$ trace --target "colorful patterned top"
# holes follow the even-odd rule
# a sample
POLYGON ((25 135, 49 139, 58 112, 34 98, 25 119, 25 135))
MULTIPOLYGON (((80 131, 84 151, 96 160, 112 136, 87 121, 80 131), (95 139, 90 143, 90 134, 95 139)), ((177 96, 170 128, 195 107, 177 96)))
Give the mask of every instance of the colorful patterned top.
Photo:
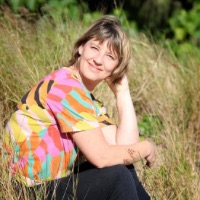
POLYGON ((76 77, 74 72, 68 68, 63 67, 59 70, 55 71, 47 76, 39 82, 23 97, 18 105, 16 112, 12 116, 6 127, 6 136, 11 135, 12 141, 14 141, 14 155, 11 163, 12 171, 16 174, 20 174, 20 177, 26 185, 31 186, 47 180, 51 180, 67 176, 72 168, 77 154, 77 148, 72 139, 71 133, 79 131, 82 131, 114 124, 113 123, 106 113, 106 111, 102 104, 94 98, 84 86, 76 77))

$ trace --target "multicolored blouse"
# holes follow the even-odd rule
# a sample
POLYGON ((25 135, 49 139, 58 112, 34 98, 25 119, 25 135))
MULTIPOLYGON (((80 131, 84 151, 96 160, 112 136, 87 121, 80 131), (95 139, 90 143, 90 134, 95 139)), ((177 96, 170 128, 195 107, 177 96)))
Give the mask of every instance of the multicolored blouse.
MULTIPOLYGON (((14 151, 14 155, 11 162, 11 166, 13 173, 20 175, 20 179, 28 186, 30 186, 49 180, 57 179, 68 175, 72 169, 77 156, 78 150, 72 139, 71 134, 74 132, 87 130, 99 127, 103 127, 108 125, 112 125, 113 123, 106 113, 106 111, 102 104, 94 98, 84 86, 76 77, 73 71, 64 67, 59 70, 55 71, 47 76, 35 85, 22 99, 7 125, 6 130, 7 136, 11 136, 14 151)), ((8 146, 4 148, 9 149, 8 146)))

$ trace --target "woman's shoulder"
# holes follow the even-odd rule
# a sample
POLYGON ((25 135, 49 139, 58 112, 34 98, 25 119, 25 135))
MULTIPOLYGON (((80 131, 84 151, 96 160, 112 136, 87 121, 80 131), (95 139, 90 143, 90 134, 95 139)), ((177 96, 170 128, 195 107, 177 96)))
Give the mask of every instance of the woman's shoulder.
POLYGON ((82 84, 76 76, 73 70, 67 67, 63 67, 59 69, 52 72, 42 79, 41 82, 49 82, 53 83, 51 84, 52 86, 59 85, 68 85, 68 86, 82 89, 83 88, 82 84))
POLYGON ((66 94, 69 94, 75 98, 75 97, 79 99, 84 99, 88 98, 92 100, 89 92, 82 83, 77 76, 75 70, 71 69, 67 67, 63 67, 59 69, 54 71, 41 80, 40 84, 37 84, 41 86, 40 87, 43 85, 45 85, 48 94, 52 94, 52 93, 57 96, 62 95, 66 96, 66 94))
POLYGON ((72 70, 70 70, 70 69, 66 67, 62 67, 62 68, 56 70, 50 73, 45 77, 41 80, 45 80, 43 81, 48 80, 60 81, 65 80, 71 77, 72 75, 72 70))

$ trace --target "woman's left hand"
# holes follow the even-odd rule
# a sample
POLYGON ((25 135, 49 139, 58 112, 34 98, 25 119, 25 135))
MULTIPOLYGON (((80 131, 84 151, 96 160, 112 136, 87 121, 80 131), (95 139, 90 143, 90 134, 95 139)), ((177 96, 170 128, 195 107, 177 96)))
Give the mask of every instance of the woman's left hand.
POLYGON ((109 79, 107 79, 105 80, 108 85, 114 94, 117 95, 118 93, 125 92, 129 91, 128 79, 127 78, 126 73, 122 78, 120 82, 116 84, 112 84, 109 79))

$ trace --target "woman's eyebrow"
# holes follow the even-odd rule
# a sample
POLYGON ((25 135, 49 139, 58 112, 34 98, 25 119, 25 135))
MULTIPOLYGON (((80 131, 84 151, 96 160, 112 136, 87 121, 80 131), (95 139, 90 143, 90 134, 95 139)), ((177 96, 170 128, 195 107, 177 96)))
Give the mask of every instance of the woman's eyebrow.
POLYGON ((98 44, 93 41, 92 40, 91 45, 92 45, 98 46, 99 48, 99 44, 98 44))
POLYGON ((110 54, 115 58, 118 58, 118 56, 116 52, 117 51, 112 50, 112 48, 108 48, 109 51, 107 52, 110 54))
MULTIPOLYGON (((107 46, 108 49, 106 53, 111 55, 115 58, 113 59, 118 59, 118 53, 117 55, 116 50, 115 52, 109 43, 107 46)), ((91 41, 91 45, 94 45, 99 48, 102 42, 101 42, 97 40, 93 40, 95 41, 91 41)))

